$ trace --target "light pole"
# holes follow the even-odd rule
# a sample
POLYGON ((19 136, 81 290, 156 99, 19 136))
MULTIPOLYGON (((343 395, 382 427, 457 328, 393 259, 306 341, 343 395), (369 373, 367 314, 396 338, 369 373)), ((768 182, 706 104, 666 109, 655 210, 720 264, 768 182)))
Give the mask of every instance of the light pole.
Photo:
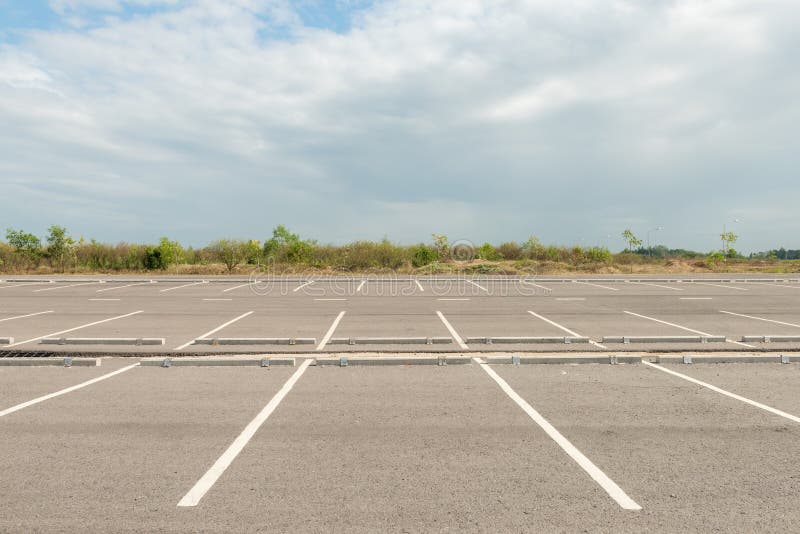
POLYGON ((647 231, 647 239, 648 253, 648 257, 652 257, 652 251, 650 241, 650 236, 651 232, 663 230, 662 229, 661 225, 657 227, 647 231))

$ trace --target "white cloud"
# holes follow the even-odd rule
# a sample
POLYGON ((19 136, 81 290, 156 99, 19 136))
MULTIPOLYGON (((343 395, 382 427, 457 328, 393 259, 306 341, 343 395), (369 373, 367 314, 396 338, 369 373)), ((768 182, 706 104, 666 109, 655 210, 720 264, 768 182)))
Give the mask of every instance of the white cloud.
MULTIPOLYGON (((534 1, 512 0, 385 0, 358 12, 347 34, 306 26, 290 2, 281 0, 193 1, 52 0, 53 8, 66 17, 93 21, 89 28, 31 32, 20 43, 0 49, 0 159, 15 164, 0 168, 0 182, 26 183, 24 196, 66 187, 81 191, 84 201, 139 215, 142 191, 158 191, 143 211, 171 210, 176 237, 200 242, 217 236, 205 209, 226 220, 218 227, 237 235, 259 237, 277 222, 305 228, 322 240, 352 236, 393 237, 416 242, 443 225, 481 235, 480 239, 522 239, 532 232, 554 241, 572 242, 590 226, 597 235, 615 234, 621 220, 649 220, 665 226, 687 226, 687 217, 669 212, 670 202, 693 207, 711 222, 738 206, 800 196, 790 176, 798 146, 793 131, 800 112, 792 90, 799 78, 790 49, 799 15, 788 0, 759 4, 731 0, 654 2, 611 0, 534 1), (751 165, 784 191, 741 195, 751 165), (703 194, 685 195, 686 187, 716 194, 713 208, 703 194), (97 21, 96 9, 115 16, 97 21), (141 7, 159 8, 129 16, 141 7)), ((67 222, 56 207, 40 213, 34 208, 5 211, 20 224, 65 223, 110 240, 127 229, 72 212, 67 222)), ((165 232, 156 216, 135 229, 157 236, 165 232)), ((684 244, 677 233, 675 245, 711 247, 702 240, 684 244)))

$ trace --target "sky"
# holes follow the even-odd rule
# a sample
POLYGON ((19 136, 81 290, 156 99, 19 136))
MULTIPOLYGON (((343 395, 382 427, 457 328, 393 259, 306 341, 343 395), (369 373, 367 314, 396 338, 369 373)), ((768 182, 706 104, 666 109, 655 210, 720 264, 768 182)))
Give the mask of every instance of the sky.
POLYGON ((0 230, 19 227, 43 236, 51 224, 66 226, 73 235, 108 242, 153 242, 163 235, 197 247, 222 237, 264 240, 278 223, 325 244, 387 237, 402 244, 429 241, 432 232, 474 242, 525 241, 531 234, 548 244, 624 247, 620 233, 628 227, 646 242, 706 251, 719 247, 723 227, 740 235, 736 248, 744 252, 800 246, 798 159, 800 155, 800 11, 795 0, 243 0, 0 0, 0 230))

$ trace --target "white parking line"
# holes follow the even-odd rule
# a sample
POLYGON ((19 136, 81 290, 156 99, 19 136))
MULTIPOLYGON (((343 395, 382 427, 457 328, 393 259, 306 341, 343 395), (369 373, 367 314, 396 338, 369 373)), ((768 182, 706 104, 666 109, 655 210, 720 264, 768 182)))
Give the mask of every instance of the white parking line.
POLYGON ((356 290, 356 292, 360 292, 362 288, 363 288, 366 283, 366 280, 362 280, 358 286, 356 290))
POLYGON ((4 289, 18 287, 36 285, 51 284, 55 282, 53 281, 44 281, 42 282, 27 282, 18 284, 2 286, 0 289, 4 289))
POLYGON ((800 424, 800 417, 798 417, 782 411, 752 400, 722 389, 711 384, 704 382, 653 363, 642 360, 642 363, 648 366, 688 381, 729 397, 785 418, 800 424))
POLYGON ((772 323, 777 324, 800 328, 800 325, 792 323, 785 322, 764 318, 748 315, 742 314, 721 310, 720 309, 720 313, 721 313, 758 320, 772 323))
POLYGON ((423 287, 419 281, 420 280, 414 279, 414 281, 421 292, 424 292, 424 288, 423 287))
POLYGON ((204 280, 205 281, 201 281, 190 283, 185 284, 173 287, 160 290, 160 292, 166 292, 176 290, 181 288, 193 286, 198 285, 206 284, 209 282, 204 280))
POLYGON ((752 284, 763 285, 774 287, 788 288, 795 289, 800 289, 800 286, 794 286, 774 283, 760 282, 749 282, 749 281, 745 283, 748 285, 752 284))
POLYGON ((33 292, 41 292, 48 291, 57 290, 75 287, 89 285, 104 284, 104 281, 97 282, 88 282, 72 284, 61 286, 52 287, 35 290, 33 292))
MULTIPOLYGON (((670 326, 690 332, 698 334, 704 336, 711 336, 711 334, 704 332, 679 325, 651 317, 628 311, 624 311, 624 313, 670 326)), ((726 342, 750 348, 756 348, 755 346, 732 340, 726 338, 726 342)))
POLYGON ((473 359, 500 387, 542 430, 596 482, 600 485, 619 506, 626 510, 642 510, 640 506, 628 496, 625 492, 554 427, 524 399, 511 388, 507 382, 503 379, 480 358, 473 359))
POLYGON ((583 284, 597 287, 613 291, 618 291, 621 289, 598 284, 583 281, 573 280, 573 283, 583 284))
POLYGON ((520 283, 527 285, 533 286, 548 291, 552 291, 552 289, 548 287, 528 281, 529 280, 520 279, 520 283))
POLYGON ((322 351, 332 336, 339 323, 345 314, 345 311, 341 311, 335 319, 316 349, 318 351, 322 351))
POLYGON ((470 301, 470 298, 437 298, 438 301, 470 301))
POLYGON ((449 322, 440 311, 436 311, 436 313, 445 326, 461 349, 468 350, 470 349, 463 340, 455 330, 449 322))
MULTIPOLYGON (((572 336, 577 337, 582 337, 581 335, 541 315, 529 310, 528 313, 535 317, 536 317, 558 328, 572 336)), ((599 348, 606 349, 607 347, 590 339, 589 343, 599 348)))
POLYGON ((50 310, 49 311, 45 311, 28 314, 0 319, 0 322, 3 322, 18 319, 24 318, 31 317, 44 314, 54 313, 54 311, 50 310))
POLYGON ((677 291, 682 291, 685 289, 679 288, 651 283, 639 282, 629 281, 625 281, 628 283, 633 284, 650 286, 662 288, 677 291))
POLYGON ((249 311, 211 330, 193 339, 188 342, 173 349, 176 351, 181 350, 192 344, 196 339, 200 339, 207 338, 213 334, 234 323, 252 314, 254 311, 249 311))
POLYGON ((240 288, 245 287, 250 285, 250 282, 247 283, 239 285, 229 288, 225 289, 222 291, 223 293, 235 290, 240 288))
POLYGON ((95 292, 104 292, 116 290, 131 287, 142 285, 149 285, 157 282, 150 280, 152 281, 145 282, 135 283, 107 288, 101 289, 95 292))
POLYGON ((482 286, 476 283, 471 281, 472 280, 465 279, 465 281, 477 287, 485 292, 489 292, 489 290, 482 286))
POLYGON ((197 505, 244 448, 250 440, 283 400, 306 370, 311 363, 313 359, 306 359, 269 402, 245 428, 210 468, 178 503, 177 507, 192 507, 197 505))
POLYGON ((7 409, 0 411, 0 417, 2 417, 25 408, 48 400, 71 392, 125 372, 135 367, 139 366, 139 362, 122 368, 112 372, 81 383, 35 399, 19 404, 7 409))
POLYGON ((303 288, 309 285, 314 283, 314 280, 312 280, 302 284, 294 289, 293 292, 296 292, 303 288))
POLYGON ((693 282, 691 283, 698 285, 703 285, 717 287, 742 291, 747 291, 750 289, 743 288, 727 285, 715 284, 711 283, 693 282))
POLYGON ((66 333, 72 332, 81 329, 100 324, 124 318, 142 313, 144 311, 140 310, 134 312, 86 324, 69 329, 57 332, 47 334, 9 345, 7 347, 12 347, 21 345, 42 339, 46 337, 52 337, 66 333))

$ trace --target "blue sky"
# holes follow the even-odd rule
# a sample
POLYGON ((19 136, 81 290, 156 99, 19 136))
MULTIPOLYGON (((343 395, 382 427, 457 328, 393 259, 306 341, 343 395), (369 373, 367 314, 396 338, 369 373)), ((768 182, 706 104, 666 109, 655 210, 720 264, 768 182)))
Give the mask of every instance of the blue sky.
POLYGON ((799 10, 793 1, 679 0, 648 2, 629 0, 326 0, 61 0, 39 1, 0 0, 0 186, 7 198, 0 212, 0 225, 42 233, 51 224, 66 225, 73 234, 108 241, 154 241, 162 234, 197 246, 219 237, 266 238, 277 223, 326 243, 387 237, 405 243, 428 240, 433 232, 476 242, 523 240, 533 233, 546 243, 623 246, 620 234, 628 226, 642 237, 651 229, 654 242, 706 251, 718 246, 723 224, 740 234, 739 249, 800 248, 797 208, 800 192, 797 177, 800 70, 797 64, 799 10))

